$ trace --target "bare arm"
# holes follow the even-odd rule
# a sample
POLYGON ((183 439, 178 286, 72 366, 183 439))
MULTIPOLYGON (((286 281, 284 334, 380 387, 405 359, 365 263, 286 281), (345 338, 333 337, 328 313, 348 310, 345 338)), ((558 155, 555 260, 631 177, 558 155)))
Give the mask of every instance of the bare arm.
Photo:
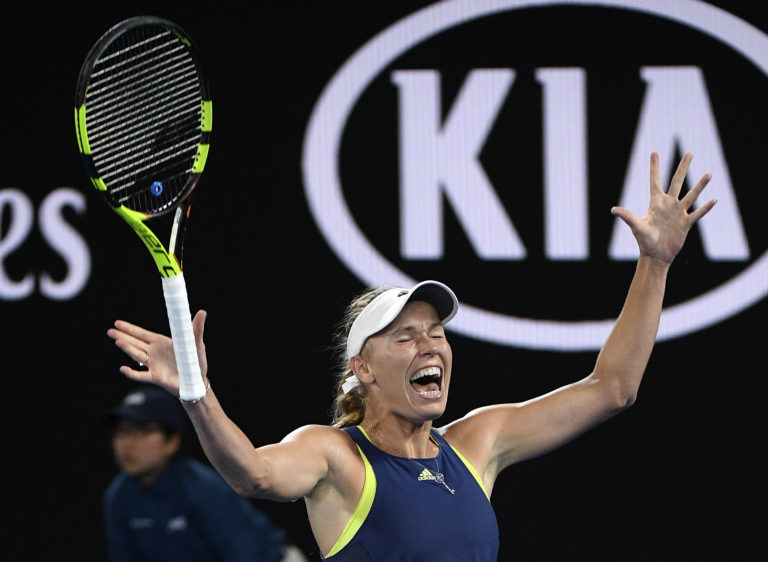
POLYGON ((685 175, 692 157, 690 153, 684 156, 671 182, 668 192, 664 193, 660 180, 658 154, 653 153, 650 165, 650 203, 646 217, 638 218, 625 208, 615 207, 611 211, 630 227, 638 243, 640 256, 623 308, 607 340, 600 351, 593 372, 583 379, 525 403, 500 405, 479 409, 446 428, 446 437, 465 451, 485 474, 486 485, 490 488, 501 470, 513 463, 542 454, 565 443, 633 403, 653 347, 658 327, 669 266, 681 248, 691 227, 715 205, 712 199, 693 212, 687 212, 711 178, 708 173, 683 197, 679 198, 685 175))
MULTIPOLYGON (((291 500, 311 494, 319 482, 331 475, 335 480, 339 475, 338 471, 330 472, 330 468, 339 462, 339 453, 350 450, 345 436, 338 430, 322 426, 303 428, 292 433, 280 443, 266 446, 257 449, 235 423, 226 415, 213 391, 210 387, 203 399, 195 403, 183 403, 193 424, 203 449, 210 462, 232 487, 242 495, 281 500, 291 500)), ((147 370, 139 370, 126 366, 121 367, 121 372, 134 380, 156 384, 178 397, 179 383, 171 338, 123 321, 117 321, 108 334, 125 353, 139 363, 145 363, 148 356, 147 370)), ((193 323, 202 373, 207 387, 207 365, 203 336, 205 312, 196 313, 193 323)))
POLYGON ((192 422, 204 452, 213 466, 240 495, 283 501, 293 500, 311 495, 317 484, 329 476, 333 450, 328 443, 342 441, 342 436, 332 435, 336 430, 323 426, 309 426, 296 430, 279 443, 267 445, 256 448, 238 426, 226 415, 211 389, 204 399, 194 404, 185 403, 185 408, 192 422))

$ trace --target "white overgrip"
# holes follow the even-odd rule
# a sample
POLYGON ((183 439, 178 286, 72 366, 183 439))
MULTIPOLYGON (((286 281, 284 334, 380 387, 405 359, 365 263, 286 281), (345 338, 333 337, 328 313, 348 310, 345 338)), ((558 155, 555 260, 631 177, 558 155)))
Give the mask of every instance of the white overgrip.
POLYGON ((201 398, 207 393, 203 382, 191 320, 191 315, 183 272, 172 277, 162 278, 163 290, 167 309, 180 383, 179 396, 182 400, 189 401, 201 398))

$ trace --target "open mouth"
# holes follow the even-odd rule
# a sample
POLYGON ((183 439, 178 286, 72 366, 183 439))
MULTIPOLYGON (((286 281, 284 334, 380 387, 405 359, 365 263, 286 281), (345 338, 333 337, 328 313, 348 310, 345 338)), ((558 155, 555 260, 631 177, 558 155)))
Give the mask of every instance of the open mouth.
POLYGON ((435 366, 431 366, 418 371, 410 378, 410 383, 414 390, 421 396, 429 398, 441 396, 442 384, 442 368, 435 366))

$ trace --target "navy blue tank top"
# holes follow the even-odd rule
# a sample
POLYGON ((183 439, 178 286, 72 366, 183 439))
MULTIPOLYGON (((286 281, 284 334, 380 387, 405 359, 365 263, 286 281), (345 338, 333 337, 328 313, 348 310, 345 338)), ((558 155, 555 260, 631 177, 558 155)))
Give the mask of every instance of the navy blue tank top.
POLYGON ((344 429, 357 444, 366 467, 366 482, 356 510, 340 538, 325 558, 334 562, 388 561, 495 562, 498 556, 499 538, 496 517, 478 475, 468 462, 455 451, 435 429, 431 430, 431 438, 439 447, 438 457, 429 459, 411 459, 390 455, 373 445, 360 426, 344 429), (438 466, 444 477, 445 486, 435 479, 438 466))

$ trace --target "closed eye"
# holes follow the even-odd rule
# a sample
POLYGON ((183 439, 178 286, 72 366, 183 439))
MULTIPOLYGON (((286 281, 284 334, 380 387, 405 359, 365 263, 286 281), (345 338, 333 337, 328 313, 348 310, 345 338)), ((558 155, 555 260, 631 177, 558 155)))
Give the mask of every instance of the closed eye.
POLYGON ((438 329, 436 329, 431 332, 430 333, 430 337, 434 339, 441 339, 445 337, 445 334, 443 329, 441 325, 440 325, 438 329))

